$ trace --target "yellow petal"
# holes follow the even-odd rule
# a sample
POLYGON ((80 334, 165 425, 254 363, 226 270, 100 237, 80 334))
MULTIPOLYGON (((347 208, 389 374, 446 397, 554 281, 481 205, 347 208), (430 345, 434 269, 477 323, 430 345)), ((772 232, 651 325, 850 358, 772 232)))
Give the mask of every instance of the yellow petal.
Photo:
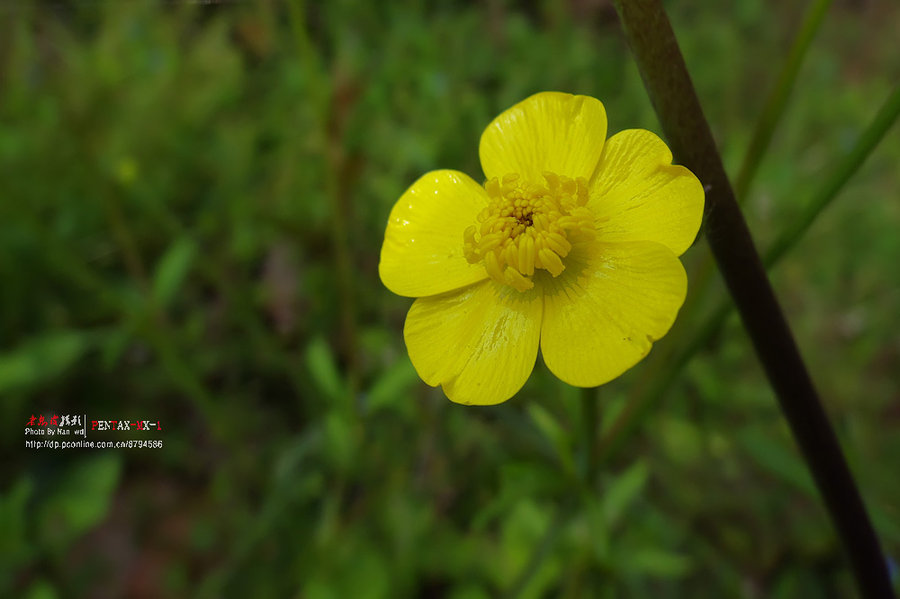
POLYGON ((669 248, 652 242, 636 242, 617 244, 589 244, 574 248, 567 260, 565 272, 558 278, 543 277, 540 282, 545 292, 545 309, 541 337, 542 354, 549 369, 562 380, 575 386, 597 386, 615 378, 642 359, 650 351, 652 342, 661 337, 669 330, 686 296, 687 278, 682 265, 669 248))
POLYGON ((491 281, 485 281, 461 290, 436 296, 417 299, 409 311, 404 330, 404 335, 410 359, 422 379, 431 386, 441 385, 448 398, 457 403, 481 405, 497 404, 510 398, 523 386, 535 364, 539 343, 542 303, 541 292, 534 290, 522 292, 491 281))
POLYGON ((529 97, 500 114, 486 129, 481 138, 479 151, 482 167, 487 178, 499 177, 509 173, 517 173, 533 182, 544 183, 542 173, 546 171, 573 178, 582 177, 591 178, 600 157, 606 136, 607 124, 605 109, 599 100, 586 96, 578 96, 557 92, 542 92, 529 97))
POLYGON ((640 241, 653 241, 667 246, 677 255, 681 255, 691 244, 697 235, 703 215, 704 191, 698 179, 685 167, 671 165, 672 155, 665 143, 653 133, 645 130, 624 130, 607 140, 594 178, 591 182, 589 208, 597 218, 598 238, 605 242, 640 241))
POLYGON ((482 186, 463 173, 449 170, 427 172, 400 197, 390 213, 379 265, 379 274, 385 286, 398 295, 416 297, 439 294, 488 278, 482 263, 470 264, 464 256, 465 230, 477 222, 477 215, 487 204, 488 198, 482 186))

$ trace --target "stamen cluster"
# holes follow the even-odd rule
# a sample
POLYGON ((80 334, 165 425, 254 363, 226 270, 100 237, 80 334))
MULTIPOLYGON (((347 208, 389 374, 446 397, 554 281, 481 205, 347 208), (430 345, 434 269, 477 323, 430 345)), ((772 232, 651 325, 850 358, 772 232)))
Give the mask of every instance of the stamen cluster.
POLYGON ((534 286, 532 278, 536 269, 545 269, 555 278, 565 270, 563 260, 571 250, 573 241, 593 238, 595 231, 594 218, 585 206, 588 200, 587 181, 582 177, 574 179, 543 171, 545 184, 524 181, 518 174, 508 174, 499 179, 495 177, 485 182, 485 189, 491 199, 489 204, 477 217, 478 225, 469 226, 464 233, 464 255, 469 263, 474 264, 482 260, 490 277, 496 281, 511 286, 520 291, 526 291, 534 286))

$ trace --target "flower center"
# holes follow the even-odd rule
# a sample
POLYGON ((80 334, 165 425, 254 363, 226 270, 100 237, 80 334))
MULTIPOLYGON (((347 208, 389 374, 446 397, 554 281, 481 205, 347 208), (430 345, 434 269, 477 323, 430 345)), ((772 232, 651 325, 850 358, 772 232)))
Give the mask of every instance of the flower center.
POLYGON ((492 279, 525 292, 534 286, 532 279, 536 269, 545 269, 555 278, 565 270, 563 260, 570 252, 574 241, 593 238, 595 231, 593 216, 585 206, 588 200, 587 181, 583 178, 573 179, 544 171, 545 184, 526 182, 516 174, 508 174, 484 183, 491 202, 477 217, 478 225, 469 226, 464 233, 464 255, 469 263, 474 264, 483 260, 488 274, 492 279))

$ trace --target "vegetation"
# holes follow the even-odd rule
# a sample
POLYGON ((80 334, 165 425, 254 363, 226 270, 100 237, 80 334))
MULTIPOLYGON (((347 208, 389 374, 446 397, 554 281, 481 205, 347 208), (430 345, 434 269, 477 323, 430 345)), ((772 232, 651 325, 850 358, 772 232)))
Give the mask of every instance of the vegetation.
MULTIPOLYGON (((490 409, 459 407, 420 381, 406 356, 401 327, 411 300, 393 296, 379 282, 377 266, 387 213, 405 189, 427 170, 451 167, 481 178, 476 147, 484 126, 503 109, 537 91, 552 89, 596 96, 607 105, 611 132, 636 127, 661 131, 608 2, 333 2, 304 5, 271 0, 257 3, 38 2, 0 5, 0 408, 7 427, 0 507, 0 595, 28 597, 449 597, 846 597, 856 593, 845 557, 739 322, 733 315, 699 346, 689 343, 726 298, 702 239, 686 254, 691 291, 675 329, 634 369, 597 391, 597 415, 540 364, 515 399, 490 409), (31 415, 160 421, 163 449, 59 450, 23 448, 22 431, 31 415), (591 435, 597 434, 600 460, 588 469, 591 435)), ((900 137, 890 132, 826 210, 816 199, 824 179, 838 167, 894 89, 900 69, 893 33, 900 28, 900 7, 889 3, 837 2, 824 17, 742 206, 762 251, 792 231, 791 245, 770 274, 841 441, 887 554, 900 561, 900 336, 900 235, 900 137), (794 225, 816 216, 808 232, 794 225)), ((686 0, 666 5, 730 175, 737 176, 764 104, 803 17, 802 6, 753 0, 723 3, 686 0)))

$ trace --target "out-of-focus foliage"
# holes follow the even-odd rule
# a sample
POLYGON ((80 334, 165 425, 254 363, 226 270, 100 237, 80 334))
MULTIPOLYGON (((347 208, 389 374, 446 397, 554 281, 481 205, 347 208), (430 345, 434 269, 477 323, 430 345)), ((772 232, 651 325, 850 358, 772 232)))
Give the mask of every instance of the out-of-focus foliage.
MULTIPOLYGON (((595 95, 606 103, 611 130, 658 127, 608 2, 315 2, 146 3, 102 1, 3 3, 0 10, 0 408, 6 426, 0 521, 0 595, 27 597, 439 597, 477 599, 519 589, 522 597, 832 597, 854 593, 843 554, 736 319, 686 369, 663 403, 600 469, 597 489, 579 486, 583 449, 578 391, 560 385, 540 366, 517 398, 494 409, 461 408, 419 382, 405 354, 401 328, 409 300, 392 296, 378 283, 377 260, 387 214, 403 190, 427 169, 455 168, 480 178, 476 150, 482 128, 502 109, 536 91, 552 89, 595 95), (22 449, 22 427, 32 413, 161 420, 163 450, 59 451, 22 449)), ((773 277, 889 554, 900 560, 900 341, 896 308, 900 299, 900 143, 891 134, 773 277)), ((888 2, 836 2, 814 46, 745 208, 759 243, 765 247, 872 116, 900 71, 894 33, 900 26, 900 7, 888 2)), ((736 169, 802 8, 785 2, 667 2, 696 84, 729 168, 736 169)), ((663 365, 651 358, 599 392, 600 414, 606 424, 663 365)), ((688 330, 723 293, 714 288, 682 316, 688 330)), ((696 264, 708 250, 700 242, 685 257, 696 264)))

